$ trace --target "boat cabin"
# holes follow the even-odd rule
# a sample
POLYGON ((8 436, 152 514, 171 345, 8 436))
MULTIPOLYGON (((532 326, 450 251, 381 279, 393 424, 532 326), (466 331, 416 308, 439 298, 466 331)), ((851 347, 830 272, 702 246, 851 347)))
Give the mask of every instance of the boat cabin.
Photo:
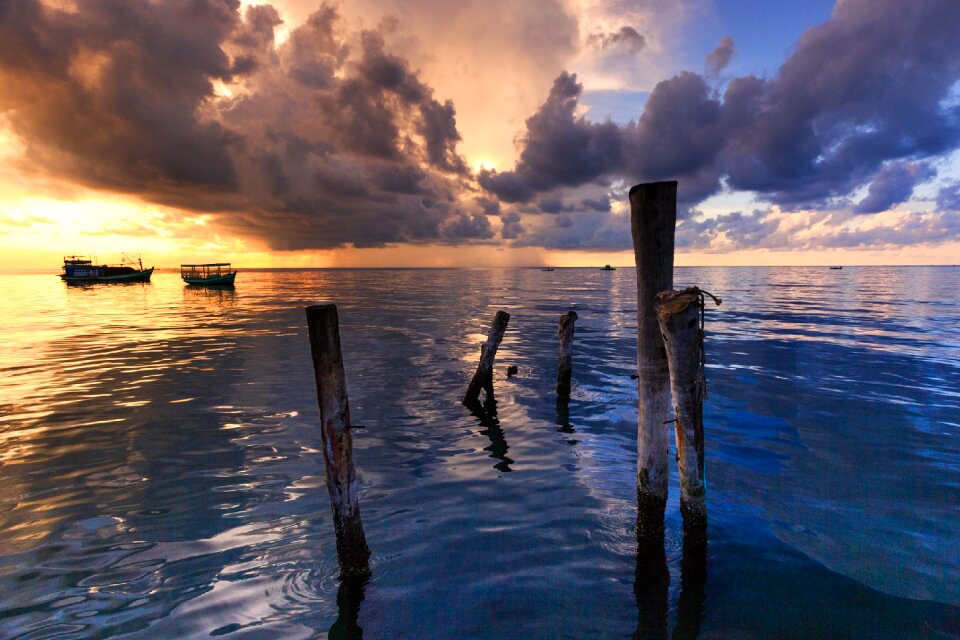
POLYGON ((103 266, 94 266, 90 257, 80 256, 65 256, 62 268, 64 272, 61 277, 72 278, 91 277, 95 277, 103 275, 103 266))

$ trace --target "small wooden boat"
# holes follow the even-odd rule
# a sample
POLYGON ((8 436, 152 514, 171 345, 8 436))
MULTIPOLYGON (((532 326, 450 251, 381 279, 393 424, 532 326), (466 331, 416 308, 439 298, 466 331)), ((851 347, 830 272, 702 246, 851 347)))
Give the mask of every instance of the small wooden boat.
POLYGON ((237 272, 233 270, 230 263, 211 263, 209 264, 181 264, 181 277, 187 284, 205 286, 233 286, 237 272))
POLYGON ((611 266, 611 265, 608 264, 603 267, 599 270, 607 271, 611 271, 616 270, 616 268, 611 266))
POLYGON ((65 256, 61 277, 67 284, 118 283, 141 282, 149 282, 154 268, 144 269, 139 255, 135 258, 123 254, 120 265, 95 265, 89 256, 65 256))

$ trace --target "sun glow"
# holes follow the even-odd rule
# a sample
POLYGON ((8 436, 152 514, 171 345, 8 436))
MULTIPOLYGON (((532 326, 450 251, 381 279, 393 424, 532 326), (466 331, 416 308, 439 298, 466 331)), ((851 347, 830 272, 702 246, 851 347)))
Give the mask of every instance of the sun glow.
POLYGON ((471 164, 475 172, 485 171, 495 171, 497 168, 497 164, 495 161, 488 158, 482 158, 474 160, 471 164))

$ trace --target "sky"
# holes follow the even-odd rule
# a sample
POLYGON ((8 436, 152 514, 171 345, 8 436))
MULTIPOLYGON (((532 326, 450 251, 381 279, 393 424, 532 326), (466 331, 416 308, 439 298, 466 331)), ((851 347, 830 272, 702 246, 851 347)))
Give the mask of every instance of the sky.
POLYGON ((635 183, 678 179, 678 265, 955 264, 960 262, 960 7, 956 0, 859 0, 783 2, 760 0, 358 0, 343 3, 300 0, 0 0, 0 269, 58 267, 64 254, 92 254, 107 262, 132 251, 156 266, 228 260, 241 267, 494 266, 632 264, 627 191, 635 183))

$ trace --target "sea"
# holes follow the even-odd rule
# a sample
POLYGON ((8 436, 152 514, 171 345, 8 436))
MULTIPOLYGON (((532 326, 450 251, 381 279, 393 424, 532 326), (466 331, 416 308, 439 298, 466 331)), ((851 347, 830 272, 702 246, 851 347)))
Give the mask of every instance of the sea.
POLYGON ((175 271, 158 270, 149 284, 67 286, 53 273, 5 273, 0 283, 0 638, 362 638, 372 639, 687 638, 715 639, 960 638, 960 267, 678 267, 675 286, 698 285, 723 299, 705 310, 708 395, 704 406, 708 536, 705 560, 694 569, 685 561, 674 458, 661 573, 637 553, 635 484, 637 416, 635 271, 625 265, 617 269, 469 269, 241 270, 233 290, 185 287, 175 271), (361 514, 371 555, 371 576, 364 582, 339 582, 331 508, 325 483, 318 409, 304 307, 325 302, 337 303, 352 422, 361 514), (512 314, 495 365, 495 405, 481 412, 460 404, 491 321, 498 309, 512 314), (559 412, 555 394, 559 317, 576 310, 572 398, 559 412))

